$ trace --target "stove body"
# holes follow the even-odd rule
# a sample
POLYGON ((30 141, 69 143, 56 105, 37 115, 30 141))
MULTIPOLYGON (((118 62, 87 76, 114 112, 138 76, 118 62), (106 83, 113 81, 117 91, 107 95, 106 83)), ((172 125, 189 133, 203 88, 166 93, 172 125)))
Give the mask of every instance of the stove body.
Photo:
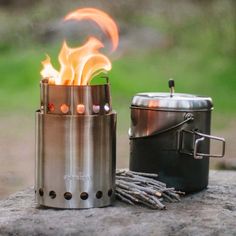
POLYGON ((101 207, 111 205, 114 199, 115 179, 116 147, 116 113, 112 111, 109 84, 99 85, 78 86, 60 85, 49 85, 47 81, 42 81, 40 86, 41 98, 41 106, 40 110, 36 111, 36 163, 35 188, 36 202, 38 205, 58 208, 82 208, 101 207))

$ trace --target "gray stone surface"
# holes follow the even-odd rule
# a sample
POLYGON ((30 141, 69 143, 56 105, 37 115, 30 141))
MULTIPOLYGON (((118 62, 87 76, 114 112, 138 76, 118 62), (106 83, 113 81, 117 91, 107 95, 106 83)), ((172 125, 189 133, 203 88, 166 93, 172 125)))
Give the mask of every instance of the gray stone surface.
POLYGON ((149 235, 236 235, 236 172, 230 171, 211 171, 210 176, 210 183, 208 189, 204 191, 183 198, 180 203, 171 203, 167 204, 167 210, 163 211, 157 210, 150 210, 139 206, 135 207, 118 202, 113 206, 104 208, 83 210, 68 210, 36 209, 34 203, 34 196, 33 189, 29 188, 24 191, 16 193, 5 200, 0 201, 0 235, 100 235, 121 235, 125 236, 140 235, 144 236, 149 235))

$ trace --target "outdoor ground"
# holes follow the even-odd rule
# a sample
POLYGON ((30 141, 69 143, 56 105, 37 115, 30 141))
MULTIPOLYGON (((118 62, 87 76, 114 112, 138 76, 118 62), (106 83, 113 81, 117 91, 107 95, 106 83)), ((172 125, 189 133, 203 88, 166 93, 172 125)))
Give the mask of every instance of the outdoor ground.
POLYGON ((212 134, 225 137, 227 142, 226 151, 226 164, 212 161, 212 168, 235 168, 236 148, 235 142, 236 136, 236 77, 236 56, 236 32, 234 23, 236 18, 235 1, 205 0, 207 1, 194 0, 168 1, 160 0, 139 1, 139 5, 134 1, 88 1, 81 1, 77 3, 73 1, 49 1, 21 1, 22 5, 15 1, 0 1, 0 72, 1 76, 0 93, 0 199, 17 190, 34 183, 34 111, 39 108, 39 87, 41 62, 47 53, 52 56, 53 65, 58 66, 57 57, 63 38, 68 38, 69 44, 75 46, 82 43, 95 28, 88 24, 62 24, 61 19, 69 11, 78 7, 89 6, 96 6, 110 13, 118 23, 120 30, 120 46, 117 52, 112 55, 113 67, 109 74, 112 88, 113 107, 118 111, 117 167, 127 167, 129 154, 128 133, 130 118, 129 106, 133 95, 138 92, 153 91, 168 91, 167 82, 170 77, 176 80, 176 92, 192 93, 210 96, 214 102, 214 107, 212 123, 212 134))

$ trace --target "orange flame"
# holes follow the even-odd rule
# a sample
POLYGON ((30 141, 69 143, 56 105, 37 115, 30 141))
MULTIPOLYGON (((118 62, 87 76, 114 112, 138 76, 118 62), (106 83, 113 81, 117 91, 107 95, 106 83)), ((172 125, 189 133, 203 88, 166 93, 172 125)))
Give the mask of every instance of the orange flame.
MULTIPOLYGON (((112 66, 110 60, 98 50, 105 46, 96 37, 90 37, 84 45, 80 47, 74 48, 70 48, 64 40, 64 42, 58 57, 59 61, 61 67, 59 72, 55 69, 53 67, 49 56, 47 56, 46 60, 42 61, 43 68, 41 71, 41 77, 49 79, 49 84, 64 85, 88 85, 91 79, 102 72, 106 72, 111 70, 112 66)), ((65 18, 65 20, 78 20, 78 21, 86 19, 94 21, 110 38, 113 46, 112 50, 114 51, 118 46, 118 29, 115 23, 111 17, 105 13, 99 10, 91 8, 85 8, 83 9, 79 9, 75 11, 68 14, 65 18)))
POLYGON ((64 20, 79 20, 77 21, 84 20, 92 20, 97 23, 97 24, 110 38, 112 42, 113 46, 113 51, 115 51, 118 46, 119 37, 118 36, 118 29, 116 24, 112 18, 109 15, 102 11, 94 8, 85 8, 83 9, 79 9, 75 11, 70 13, 66 16, 65 16, 64 20))

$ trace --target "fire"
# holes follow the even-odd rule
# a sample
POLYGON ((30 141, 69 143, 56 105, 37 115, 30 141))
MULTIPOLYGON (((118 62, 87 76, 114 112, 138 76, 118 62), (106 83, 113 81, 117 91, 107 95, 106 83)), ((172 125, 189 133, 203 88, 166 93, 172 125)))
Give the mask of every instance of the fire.
POLYGON ((68 14, 64 19, 65 20, 78 20, 78 21, 86 19, 88 20, 92 20, 97 23, 97 24, 110 38, 112 42, 113 46, 113 52, 118 47, 118 43, 119 39, 118 34, 118 29, 116 24, 112 18, 109 15, 102 11, 94 8, 85 8, 83 9, 79 9, 75 11, 68 14))
MULTIPOLYGON (((89 84, 92 78, 102 72, 107 72, 111 70, 112 66, 110 60, 106 56, 102 54, 99 50, 104 47, 103 43, 95 37, 89 37, 85 44, 80 47, 72 48, 67 45, 65 40, 63 44, 60 52, 58 57, 60 65, 60 71, 58 71, 52 66, 50 57, 47 54, 47 58, 42 62, 43 68, 40 73, 43 78, 47 78, 49 80, 49 84, 64 85, 85 85, 89 84)), ((91 20, 95 22, 110 39, 112 43, 112 51, 116 50, 118 46, 119 39, 117 26, 113 19, 107 14, 98 9, 90 8, 82 8, 84 9, 79 9, 68 14, 64 19, 65 21, 70 20, 91 20)))

